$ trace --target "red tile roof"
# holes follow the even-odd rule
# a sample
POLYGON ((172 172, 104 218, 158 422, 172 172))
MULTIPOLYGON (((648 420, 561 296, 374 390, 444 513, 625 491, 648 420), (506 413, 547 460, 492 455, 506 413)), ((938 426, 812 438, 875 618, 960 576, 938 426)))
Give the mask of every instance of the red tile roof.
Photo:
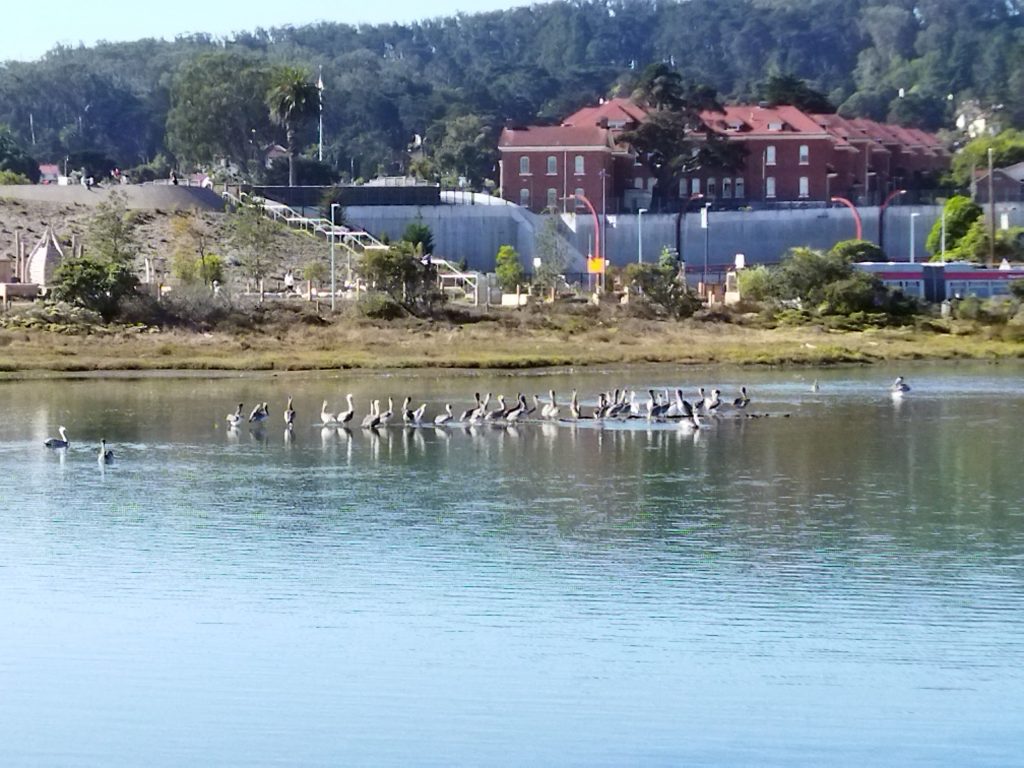
POLYGON ((520 128, 503 128, 498 144, 500 149, 551 147, 584 147, 602 150, 612 146, 609 130, 593 124, 589 125, 531 126, 520 128))
POLYGON ((645 109, 627 98, 615 98, 603 102, 596 106, 582 108, 563 120, 563 125, 574 125, 578 126, 598 124, 600 120, 606 119, 610 127, 614 128, 625 124, 642 122, 647 116, 645 109))

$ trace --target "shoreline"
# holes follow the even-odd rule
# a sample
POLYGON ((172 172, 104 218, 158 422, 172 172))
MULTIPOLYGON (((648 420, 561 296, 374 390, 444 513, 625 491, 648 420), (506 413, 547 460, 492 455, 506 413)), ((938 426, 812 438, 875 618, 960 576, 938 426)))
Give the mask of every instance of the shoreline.
POLYGON ((288 328, 273 332, 200 333, 196 332, 118 333, 77 336, 38 331, 8 331, 0 334, 0 380, 114 377, 224 377, 358 371, 365 374, 444 369, 454 374, 548 372, 580 368, 657 366, 799 368, 876 365, 891 362, 928 361, 996 362, 1024 359, 1024 342, 993 337, 984 331, 942 333, 904 328, 837 331, 810 325, 767 329, 717 323, 628 323, 572 328, 509 328, 496 321, 462 326, 365 324, 333 325, 326 328, 288 328))

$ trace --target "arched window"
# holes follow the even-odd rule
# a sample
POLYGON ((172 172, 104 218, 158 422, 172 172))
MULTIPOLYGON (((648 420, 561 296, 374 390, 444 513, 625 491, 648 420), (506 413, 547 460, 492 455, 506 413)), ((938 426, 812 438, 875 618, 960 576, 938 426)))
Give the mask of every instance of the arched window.
POLYGON ((584 155, 576 155, 574 159, 574 171, 576 175, 584 175, 585 171, 584 155))
POLYGON ((520 175, 530 175, 530 164, 528 156, 522 156, 519 161, 519 171, 520 175))
POLYGON ((552 155, 547 157, 547 175, 557 175, 557 157, 552 155))

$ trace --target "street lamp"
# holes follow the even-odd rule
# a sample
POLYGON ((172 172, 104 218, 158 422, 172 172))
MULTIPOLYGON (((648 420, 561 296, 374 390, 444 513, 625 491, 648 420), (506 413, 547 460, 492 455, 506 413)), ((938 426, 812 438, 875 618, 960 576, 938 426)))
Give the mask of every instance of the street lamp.
POLYGON ((909 259, 910 263, 915 263, 915 219, 921 215, 919 212, 912 212, 910 215, 910 255, 909 259))
POLYGON ((830 197, 830 202, 839 203, 849 208, 854 216, 855 224, 855 237, 858 241, 862 239, 862 221, 859 213, 856 207, 849 199, 837 196, 830 197))
POLYGON ((705 231, 705 238, 704 259, 702 275, 702 284, 705 296, 706 297, 708 293, 707 288, 707 276, 709 265, 709 234, 710 230, 709 221, 709 217, 711 202, 706 202, 702 209, 701 223, 702 227, 705 231))
MULTIPOLYGON (((330 210, 331 227, 330 238, 331 283, 331 310, 335 312, 336 304, 336 282, 335 259, 335 245, 336 229, 335 225, 336 217, 336 210, 340 207, 340 203, 331 203, 330 210)), ((349 274, 351 271, 351 261, 349 261, 349 274)))
POLYGON ((703 194, 699 193, 694 193, 682 203, 676 218, 676 257, 681 263, 683 260, 682 237, 682 228, 684 217, 688 209, 690 203, 696 200, 703 199, 703 194))
POLYGON ((642 217, 644 213, 648 212, 648 209, 644 208, 638 208, 638 264, 643 264, 643 258, 642 249, 643 247, 642 224, 642 217))
POLYGON ((884 200, 879 209, 878 238, 879 240, 878 244, 880 249, 884 252, 884 218, 886 210, 891 201, 895 198, 906 194, 907 190, 903 189, 895 189, 884 200))

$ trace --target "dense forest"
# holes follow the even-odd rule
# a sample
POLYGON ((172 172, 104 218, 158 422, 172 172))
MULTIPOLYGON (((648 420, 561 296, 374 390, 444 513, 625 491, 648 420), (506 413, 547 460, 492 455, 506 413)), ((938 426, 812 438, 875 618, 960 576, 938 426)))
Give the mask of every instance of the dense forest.
MULTIPOLYGON (((493 175, 495 138, 504 123, 552 121, 604 95, 629 92, 639 73, 651 62, 662 62, 678 71, 686 82, 711 86, 723 101, 759 99, 763 84, 773 75, 795 76, 826 97, 843 114, 867 116, 935 130, 953 128, 956 114, 968 105, 1007 127, 1024 127, 1024 0, 575 0, 504 11, 432 19, 406 25, 350 25, 331 23, 260 30, 224 39, 201 36, 52 50, 38 62, 0 64, 0 122, 18 144, 39 161, 83 163, 103 157, 123 168, 149 164, 205 165, 222 156, 255 169, 258 147, 284 140, 284 130, 270 119, 264 100, 274 67, 299 66, 314 83, 322 70, 324 89, 324 162, 336 173, 354 177, 407 171, 413 138, 441 174, 466 175, 474 185, 493 175)), ((316 119, 302 123, 298 145, 311 148, 316 140, 316 119)))

